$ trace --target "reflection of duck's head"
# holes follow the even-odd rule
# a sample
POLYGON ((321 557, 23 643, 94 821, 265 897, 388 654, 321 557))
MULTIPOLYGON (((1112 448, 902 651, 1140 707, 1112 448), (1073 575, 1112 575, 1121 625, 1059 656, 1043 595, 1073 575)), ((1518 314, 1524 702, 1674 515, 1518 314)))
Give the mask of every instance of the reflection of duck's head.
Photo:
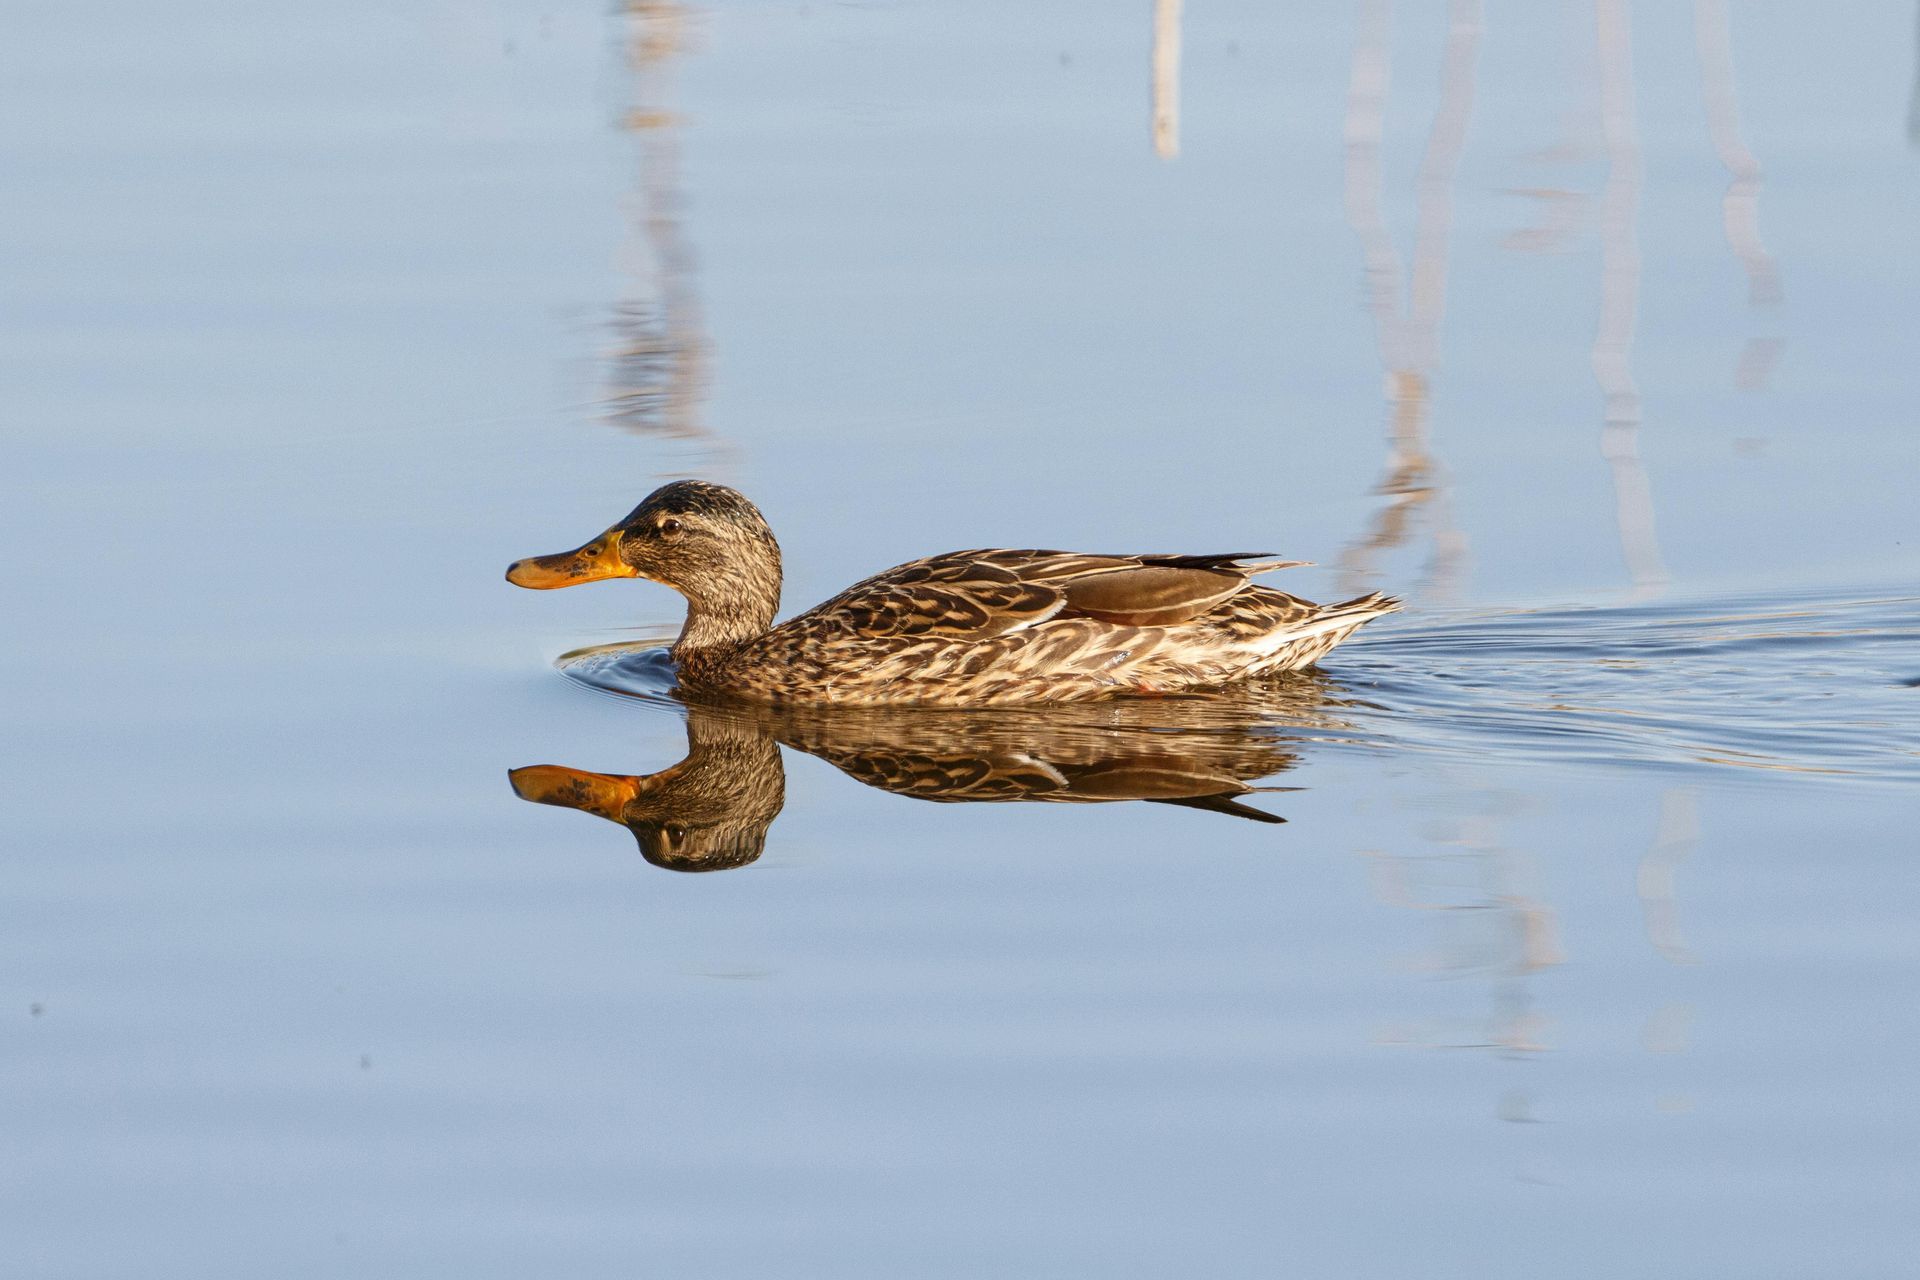
POLYGON ((678 872, 724 870, 751 863, 763 852, 768 829, 784 803, 784 776, 776 744, 761 731, 728 732, 730 721, 705 721, 689 724, 689 755, 670 769, 644 776, 601 774, 554 765, 537 765, 510 770, 509 777, 516 794, 529 801, 577 809, 626 826, 633 833, 643 857, 652 864, 678 872))

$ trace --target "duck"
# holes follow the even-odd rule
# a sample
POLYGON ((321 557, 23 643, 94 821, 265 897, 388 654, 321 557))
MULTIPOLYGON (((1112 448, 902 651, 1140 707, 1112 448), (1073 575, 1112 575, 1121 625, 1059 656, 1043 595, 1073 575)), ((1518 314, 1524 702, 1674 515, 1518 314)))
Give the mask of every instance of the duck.
POLYGON ((545 590, 616 578, 640 578, 670 587, 686 598, 687 618, 670 650, 684 693, 773 704, 1011 706, 1181 694, 1270 677, 1312 665, 1364 624, 1400 608, 1400 601, 1377 592, 1326 605, 1253 583, 1255 575, 1306 564, 1259 553, 1118 555, 1035 549, 971 549, 930 556, 889 568, 776 626, 782 583, 782 554, 769 524, 753 502, 731 487, 699 480, 679 480, 656 489, 623 519, 574 550, 517 560, 505 574, 518 587, 545 590))

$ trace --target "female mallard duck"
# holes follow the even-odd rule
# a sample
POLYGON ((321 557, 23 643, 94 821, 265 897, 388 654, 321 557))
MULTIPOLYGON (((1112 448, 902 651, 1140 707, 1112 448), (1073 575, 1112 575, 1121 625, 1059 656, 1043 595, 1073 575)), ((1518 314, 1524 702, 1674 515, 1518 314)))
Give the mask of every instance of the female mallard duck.
POLYGON ((744 496, 724 486, 685 480, 657 489, 622 521, 577 550, 516 561, 506 572, 510 583, 545 590, 613 577, 641 577, 673 587, 688 599, 688 618, 671 650, 682 686, 692 692, 767 701, 863 705, 917 703, 980 706, 1069 701, 1214 687, 1300 668, 1318 659, 1363 624, 1400 606, 1379 593, 1324 606, 1250 583, 1250 575, 1303 563, 1266 559, 1257 553, 1118 556, 1039 550, 970 550, 929 557, 891 569, 778 626, 773 626, 781 588, 781 553, 763 516, 744 496))

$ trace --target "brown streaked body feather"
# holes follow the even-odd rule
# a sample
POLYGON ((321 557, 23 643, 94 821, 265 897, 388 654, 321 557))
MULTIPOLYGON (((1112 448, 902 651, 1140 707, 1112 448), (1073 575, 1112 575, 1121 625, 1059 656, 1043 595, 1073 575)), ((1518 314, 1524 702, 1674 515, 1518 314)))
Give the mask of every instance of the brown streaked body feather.
POLYGON ((992 705, 1057 702, 1212 687, 1305 666, 1394 603, 1376 595, 1329 608, 1254 584, 1238 562, 1255 556, 1185 557, 1087 555, 1047 550, 982 549, 929 557, 882 573, 745 643, 721 663, 683 662, 682 680, 689 688, 765 700, 862 705, 913 703, 992 705))
POLYGON ((1252 553, 1205 555, 1100 555, 1036 549, 975 549, 942 554, 896 566, 775 627, 781 568, 778 547, 757 508, 729 488, 682 481, 654 493, 624 521, 578 551, 518 562, 509 580, 542 588, 608 576, 645 576, 674 587, 689 599, 688 621, 672 651, 684 686, 695 692, 771 702, 867 705, 910 703, 987 706, 1074 701, 1215 687, 1306 666, 1362 625, 1400 606, 1379 594, 1324 606, 1252 583, 1252 575, 1295 564, 1252 553))

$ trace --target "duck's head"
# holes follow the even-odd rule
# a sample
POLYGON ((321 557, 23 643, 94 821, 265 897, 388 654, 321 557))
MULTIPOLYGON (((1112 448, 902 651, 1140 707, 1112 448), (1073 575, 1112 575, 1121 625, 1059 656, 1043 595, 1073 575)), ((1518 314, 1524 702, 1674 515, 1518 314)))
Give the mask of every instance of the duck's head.
POLYGON ((608 578, 643 578, 673 587, 690 601, 689 632, 705 623, 715 640, 755 634, 771 626, 778 605, 781 577, 780 550, 764 517, 742 494, 725 486, 690 480, 671 483, 656 490, 622 520, 575 550, 517 560, 506 572, 507 581, 532 589, 555 589, 608 578))

